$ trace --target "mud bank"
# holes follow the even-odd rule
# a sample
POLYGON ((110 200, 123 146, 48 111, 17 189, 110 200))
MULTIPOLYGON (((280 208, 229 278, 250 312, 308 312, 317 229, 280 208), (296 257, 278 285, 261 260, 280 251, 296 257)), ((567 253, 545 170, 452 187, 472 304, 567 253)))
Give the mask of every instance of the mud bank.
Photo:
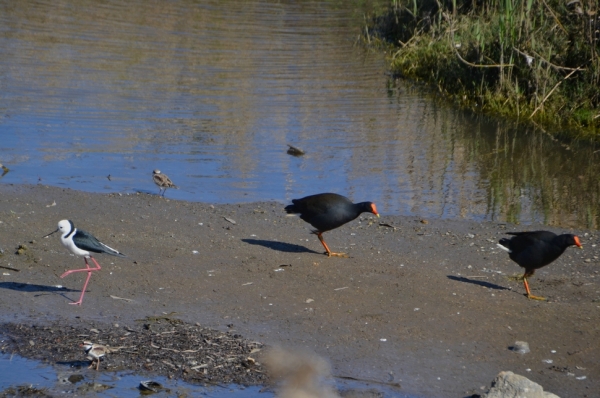
POLYGON ((545 303, 526 299, 521 282, 510 281, 507 276, 523 272, 495 244, 505 231, 540 229, 561 230, 540 226, 521 226, 383 215, 380 220, 366 214, 348 225, 323 235, 333 251, 346 251, 351 258, 327 258, 308 225, 296 217, 285 216, 282 203, 271 202, 221 205, 176 201, 145 194, 93 194, 52 187, 0 185, 0 268, 0 322, 77 325, 84 321, 107 325, 134 323, 136 319, 175 313, 180 320, 225 332, 232 330, 250 340, 270 345, 311 350, 330 361, 334 375, 401 385, 399 393, 438 397, 460 397, 481 391, 503 369, 524 375, 559 396, 593 396, 600 388, 600 288, 598 231, 573 231, 581 237, 584 250, 569 249, 557 262, 537 272, 530 282, 534 294, 549 298, 545 303), (98 255, 102 270, 93 274, 82 307, 68 305, 78 298, 85 276, 74 274, 60 280, 63 271, 84 266, 83 260, 70 255, 56 236, 40 239, 65 218, 127 255, 125 259, 98 255), (516 340, 528 342, 532 352, 522 355, 509 350, 516 340))

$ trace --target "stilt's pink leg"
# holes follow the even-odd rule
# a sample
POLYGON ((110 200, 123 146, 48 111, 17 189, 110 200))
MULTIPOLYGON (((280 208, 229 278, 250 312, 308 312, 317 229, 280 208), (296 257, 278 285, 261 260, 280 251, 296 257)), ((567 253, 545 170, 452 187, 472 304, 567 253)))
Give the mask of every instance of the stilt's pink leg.
POLYGON ((101 269, 101 268, 97 261, 92 257, 90 257, 97 267, 92 269, 89 265, 86 257, 84 257, 86 268, 84 269, 71 270, 66 272, 61 275, 61 279, 62 278, 72 273, 77 272, 81 272, 85 271, 89 273, 88 274, 82 290, 81 295, 78 301, 70 303, 68 304, 75 305, 81 305, 88 284, 92 274, 92 271, 96 271, 101 269))
POLYGON ((100 270, 101 268, 98 262, 92 257, 89 258, 95 263, 95 264, 97 268, 91 270, 100 270))
POLYGON ((85 282, 79 299, 77 302, 72 302, 68 304, 75 305, 81 305, 83 300, 84 295, 89 281, 93 272, 89 271, 85 282))
POLYGON ((63 278, 71 273, 87 271, 85 272, 87 272, 99 270, 101 269, 100 265, 97 262, 93 257, 90 257, 95 264, 97 268, 90 268, 89 264, 88 263, 87 258, 84 257, 86 267, 85 269, 81 269, 71 270, 64 273, 59 277, 63 278))

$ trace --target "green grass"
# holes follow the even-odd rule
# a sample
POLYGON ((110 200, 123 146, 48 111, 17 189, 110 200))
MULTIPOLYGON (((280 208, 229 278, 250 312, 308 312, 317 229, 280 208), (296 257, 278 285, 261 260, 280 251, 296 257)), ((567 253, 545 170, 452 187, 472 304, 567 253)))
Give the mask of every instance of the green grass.
POLYGON ((369 34, 390 45, 392 69, 400 76, 427 82, 462 106, 487 113, 505 116, 547 127, 559 134, 567 132, 570 136, 600 138, 600 12, 597 0, 581 0, 570 5, 561 0, 493 0, 481 2, 462 0, 393 0, 387 12, 373 19, 369 34))

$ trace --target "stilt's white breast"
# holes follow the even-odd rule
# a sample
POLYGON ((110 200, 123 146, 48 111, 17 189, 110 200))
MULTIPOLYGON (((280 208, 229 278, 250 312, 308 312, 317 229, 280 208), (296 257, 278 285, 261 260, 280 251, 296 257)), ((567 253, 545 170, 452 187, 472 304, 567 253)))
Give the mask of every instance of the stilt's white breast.
POLYGON ((73 241, 73 237, 77 231, 77 230, 70 221, 66 220, 61 220, 58 224, 58 229, 62 232, 61 239, 61 243, 72 253, 78 256, 90 256, 89 251, 83 250, 77 247, 73 241))

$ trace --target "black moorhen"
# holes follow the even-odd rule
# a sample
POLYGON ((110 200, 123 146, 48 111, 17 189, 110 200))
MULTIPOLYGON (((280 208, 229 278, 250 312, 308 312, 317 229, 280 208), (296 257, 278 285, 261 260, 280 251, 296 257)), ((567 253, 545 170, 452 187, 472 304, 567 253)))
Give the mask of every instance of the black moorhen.
POLYGON ((379 217, 375 204, 371 202, 363 202, 355 204, 347 198, 341 195, 333 193, 323 193, 292 200, 293 204, 285 207, 285 212, 300 214, 300 218, 312 225, 315 229, 312 233, 316 234, 324 247, 328 256, 348 257, 343 253, 335 253, 330 251, 322 236, 323 233, 339 227, 355 219, 363 212, 369 212, 374 214, 379 217))
POLYGON ((549 264, 558 258, 565 251, 567 247, 575 245, 581 248, 583 248, 577 235, 569 234, 555 235, 557 234, 547 231, 534 231, 530 232, 506 232, 510 235, 515 235, 511 238, 502 238, 499 242, 498 247, 509 252, 509 257, 526 270, 522 278, 529 299, 545 300, 545 298, 532 295, 528 286, 527 278, 533 275, 536 270, 549 264))

